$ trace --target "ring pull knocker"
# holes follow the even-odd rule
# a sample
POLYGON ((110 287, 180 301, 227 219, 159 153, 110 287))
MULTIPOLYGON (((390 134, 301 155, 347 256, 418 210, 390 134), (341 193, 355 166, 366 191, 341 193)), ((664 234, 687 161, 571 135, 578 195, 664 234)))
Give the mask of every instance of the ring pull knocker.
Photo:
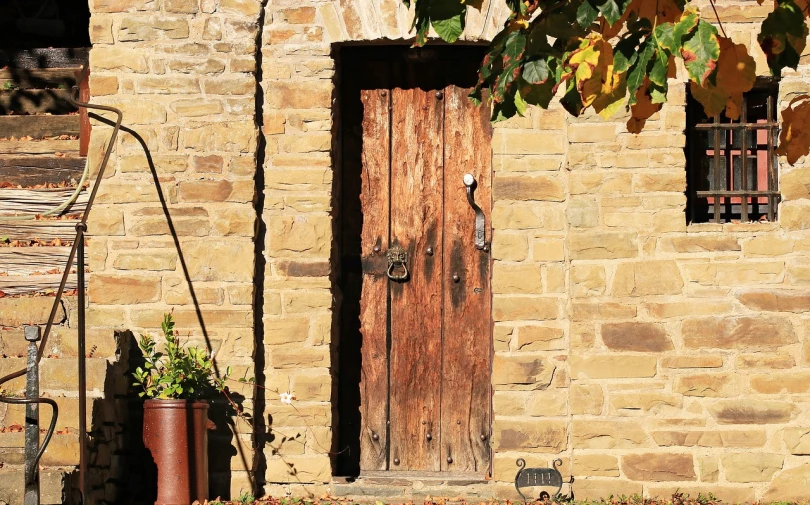
POLYGON ((389 279, 396 281, 404 281, 408 279, 409 275, 407 267, 407 253, 401 246, 395 245, 389 249, 387 253, 388 263, 387 275, 389 279))
POLYGON ((485 216, 482 210, 475 202, 473 193, 477 185, 477 183, 473 175, 468 173, 463 176, 463 182, 466 187, 466 193, 468 201, 475 213, 475 233, 474 242, 476 249, 481 250, 485 252, 489 252, 489 244, 486 243, 485 232, 485 216))

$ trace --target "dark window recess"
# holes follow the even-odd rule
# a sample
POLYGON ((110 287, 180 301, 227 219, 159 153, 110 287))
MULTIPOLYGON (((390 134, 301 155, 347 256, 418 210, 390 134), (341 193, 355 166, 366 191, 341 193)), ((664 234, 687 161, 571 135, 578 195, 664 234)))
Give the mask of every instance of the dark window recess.
POLYGON ((759 221, 770 222, 775 221, 780 196, 778 189, 778 161, 774 152, 779 131, 775 113, 778 88, 774 82, 758 81, 754 89, 744 94, 739 120, 731 120, 723 114, 709 118, 705 115, 702 105, 689 95, 687 109, 687 193, 688 201, 687 216, 691 223, 714 222, 718 223, 759 221))

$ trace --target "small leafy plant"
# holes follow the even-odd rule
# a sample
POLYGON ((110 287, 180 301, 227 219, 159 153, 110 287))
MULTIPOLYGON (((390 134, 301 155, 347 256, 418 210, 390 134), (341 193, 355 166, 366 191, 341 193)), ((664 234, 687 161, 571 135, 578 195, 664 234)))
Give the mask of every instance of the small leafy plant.
POLYGON ((213 355, 209 355, 205 350, 194 346, 183 346, 174 329, 175 323, 171 314, 165 314, 161 327, 165 341, 164 352, 158 351, 157 343, 150 334, 142 334, 138 344, 144 355, 145 362, 143 367, 138 367, 133 374, 135 380, 134 385, 143 388, 139 396, 153 399, 197 399, 214 391, 221 392, 225 389, 225 382, 230 374, 230 366, 222 377, 216 377, 213 366, 213 355))

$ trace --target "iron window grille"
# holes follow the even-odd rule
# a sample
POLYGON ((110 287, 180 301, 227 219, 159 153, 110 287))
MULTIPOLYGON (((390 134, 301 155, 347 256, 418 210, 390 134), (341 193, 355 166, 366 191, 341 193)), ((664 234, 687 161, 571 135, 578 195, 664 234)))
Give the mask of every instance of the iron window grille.
POLYGON ((719 223, 761 221, 775 222, 780 196, 778 189, 778 159, 774 152, 778 133, 778 124, 775 114, 778 92, 777 83, 762 78, 752 90, 744 94, 739 120, 731 120, 723 114, 708 119, 702 106, 689 95, 687 109, 687 215, 690 223, 714 222, 719 223))

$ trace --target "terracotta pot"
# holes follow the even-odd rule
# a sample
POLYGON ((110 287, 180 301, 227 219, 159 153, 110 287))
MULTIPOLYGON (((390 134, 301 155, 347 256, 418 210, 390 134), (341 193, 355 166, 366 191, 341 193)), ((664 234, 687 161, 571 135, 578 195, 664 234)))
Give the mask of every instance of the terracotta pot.
POLYGON ((195 500, 202 502, 208 498, 208 455, 207 451, 208 403, 203 401, 149 399, 144 402, 144 415, 143 438, 145 446, 151 453, 157 467, 157 487, 158 493, 155 505, 190 505, 195 500))

